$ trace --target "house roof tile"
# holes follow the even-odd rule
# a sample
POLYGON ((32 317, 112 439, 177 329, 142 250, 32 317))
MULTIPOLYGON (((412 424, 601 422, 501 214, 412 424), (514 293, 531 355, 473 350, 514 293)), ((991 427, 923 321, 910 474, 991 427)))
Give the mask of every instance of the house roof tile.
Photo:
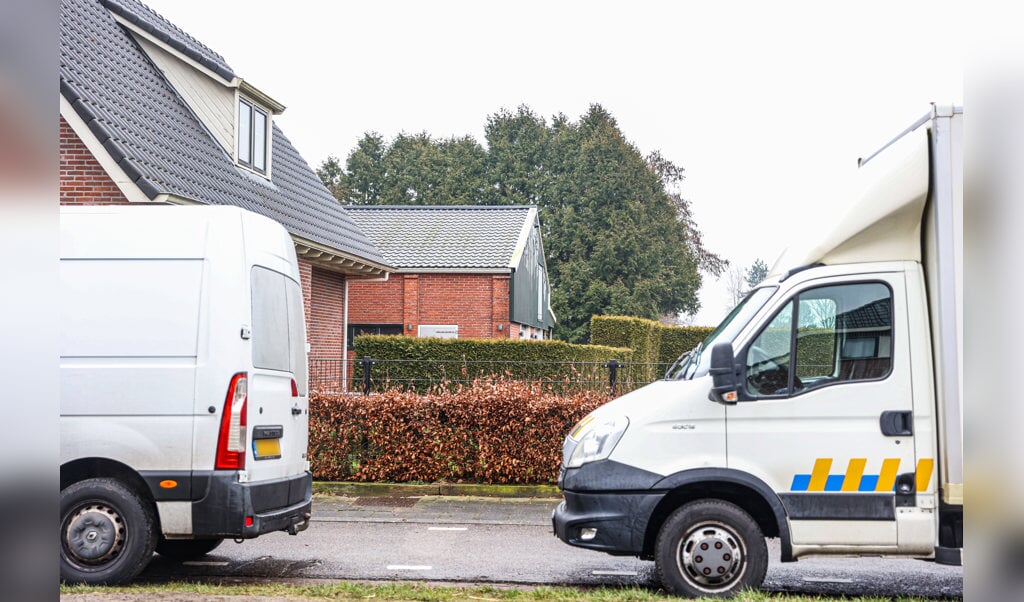
POLYGON ((402 269, 508 269, 528 219, 535 219, 536 208, 531 206, 346 206, 348 213, 382 251, 388 263, 402 269))
POLYGON ((114 160, 151 200, 164 193, 207 204, 239 206, 279 221, 295 236, 369 262, 381 268, 387 267, 383 255, 344 211, 277 125, 273 124, 271 181, 237 166, 125 29, 113 19, 111 11, 164 39, 170 45, 223 75, 234 75, 222 57, 135 0, 62 0, 60 20, 60 91, 114 160))

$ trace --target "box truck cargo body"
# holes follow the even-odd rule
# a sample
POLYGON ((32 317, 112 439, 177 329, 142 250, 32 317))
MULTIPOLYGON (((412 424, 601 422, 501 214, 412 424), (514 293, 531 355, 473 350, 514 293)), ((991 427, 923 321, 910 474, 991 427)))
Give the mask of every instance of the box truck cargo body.
POLYGON ((308 527, 311 505, 311 477, 307 458, 308 424, 306 341, 303 301, 294 246, 283 226, 269 219, 231 206, 62 207, 60 249, 61 577, 69 582, 114 583, 132 579, 148 562, 154 550, 179 560, 202 556, 226 538, 242 539, 281 529, 293 534, 308 527))
POLYGON ((767 567, 766 537, 780 539, 782 562, 813 555, 901 555, 959 564, 963 538, 962 417, 962 110, 954 107, 933 107, 932 111, 862 164, 860 201, 818 241, 784 253, 768 275, 699 346, 680 359, 664 379, 600 407, 575 427, 565 440, 559 482, 566 500, 553 512, 554 534, 570 545, 653 560, 665 589, 682 596, 726 596, 761 583, 767 567))

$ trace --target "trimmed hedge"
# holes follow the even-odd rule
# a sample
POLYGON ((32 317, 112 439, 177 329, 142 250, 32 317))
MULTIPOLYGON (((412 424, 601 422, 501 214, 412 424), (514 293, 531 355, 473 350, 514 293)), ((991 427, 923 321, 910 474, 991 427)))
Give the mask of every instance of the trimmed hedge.
POLYGON ((656 321, 635 317, 594 315, 591 320, 591 342, 595 344, 631 348, 634 352, 634 362, 650 365, 643 366, 643 378, 654 380, 660 377, 665 368, 681 355, 694 347, 714 330, 709 327, 680 327, 663 325, 656 321))
POLYGON ((476 483, 555 484, 561 460, 561 447, 567 433, 584 416, 610 399, 607 395, 583 390, 570 395, 557 395, 540 385, 502 379, 477 381, 451 391, 439 390, 427 395, 394 389, 370 396, 312 393, 310 397, 309 455, 315 480, 465 482, 476 483))
MULTIPOLYGON (((363 335, 354 339, 356 359, 368 356, 380 362, 371 368, 373 390, 378 391, 397 386, 424 392, 435 386, 469 381, 481 377, 504 375, 516 380, 537 381, 561 388, 599 387, 608 380, 607 369, 602 366, 613 358, 623 363, 632 362, 635 353, 629 349, 607 346, 571 344, 559 341, 514 340, 508 339, 458 339, 418 338, 402 336, 363 335)), ((361 370, 357 368, 355 379, 360 378, 361 370)))
POLYGON ((680 327, 659 325, 661 337, 658 361, 662 363, 672 363, 681 355, 692 349, 709 336, 714 329, 710 327, 680 327))

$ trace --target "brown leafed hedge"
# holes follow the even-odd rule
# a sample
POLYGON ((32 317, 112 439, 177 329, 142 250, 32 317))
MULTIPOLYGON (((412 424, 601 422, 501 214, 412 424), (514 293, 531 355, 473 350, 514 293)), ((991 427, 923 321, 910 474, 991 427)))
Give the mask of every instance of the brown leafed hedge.
POLYGON ((441 387, 428 394, 391 390, 368 396, 312 393, 310 399, 310 458, 315 480, 462 482, 506 484, 555 484, 565 435, 577 421, 611 398, 603 394, 583 390, 569 395, 555 393, 541 385, 505 380, 478 380, 467 386, 448 391, 441 387))

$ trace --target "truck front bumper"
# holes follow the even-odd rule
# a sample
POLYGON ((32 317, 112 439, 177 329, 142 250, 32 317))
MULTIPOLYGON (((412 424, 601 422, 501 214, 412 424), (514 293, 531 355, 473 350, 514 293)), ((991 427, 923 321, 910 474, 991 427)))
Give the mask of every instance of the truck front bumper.
POLYGON ((635 493, 613 492, 603 493, 563 491, 564 501, 552 512, 553 533, 565 543, 575 546, 604 552, 615 555, 628 555, 645 556, 644 544, 649 520, 656 506, 665 497, 665 492, 635 493))

